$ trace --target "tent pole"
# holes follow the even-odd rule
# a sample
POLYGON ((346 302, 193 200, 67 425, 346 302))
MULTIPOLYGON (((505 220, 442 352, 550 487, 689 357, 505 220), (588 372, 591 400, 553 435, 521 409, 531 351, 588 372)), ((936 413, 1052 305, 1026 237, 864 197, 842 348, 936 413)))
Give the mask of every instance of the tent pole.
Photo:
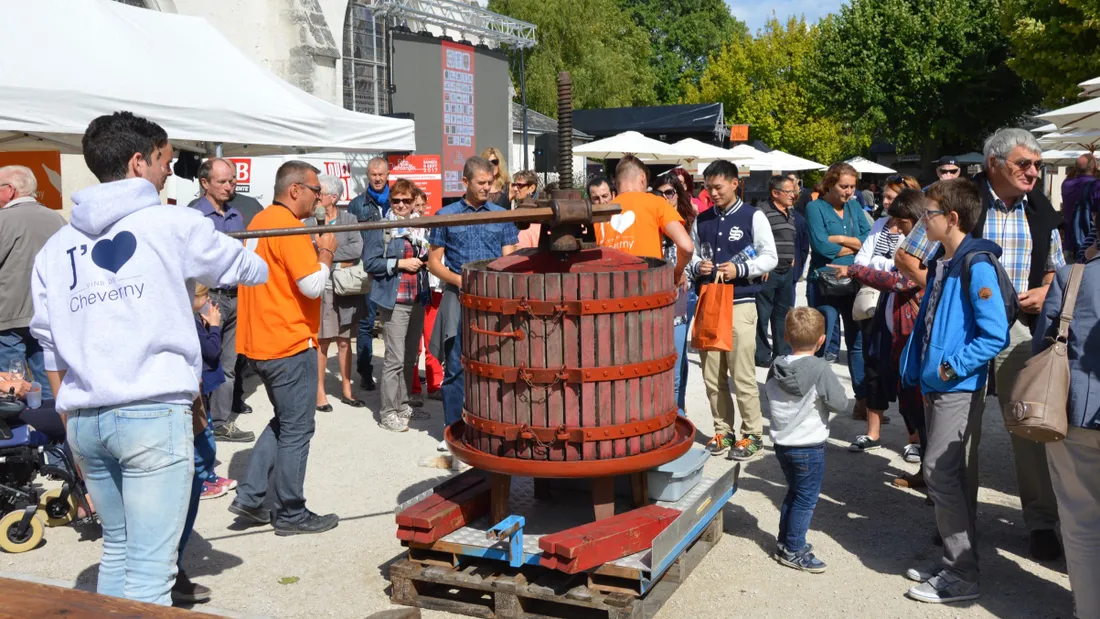
POLYGON ((520 73, 521 101, 523 117, 523 170, 529 170, 528 139, 528 120, 525 83, 525 51, 523 47, 520 47, 520 73))
POLYGON ((215 157, 220 158, 224 157, 223 156, 223 144, 218 142, 215 146, 215 157))

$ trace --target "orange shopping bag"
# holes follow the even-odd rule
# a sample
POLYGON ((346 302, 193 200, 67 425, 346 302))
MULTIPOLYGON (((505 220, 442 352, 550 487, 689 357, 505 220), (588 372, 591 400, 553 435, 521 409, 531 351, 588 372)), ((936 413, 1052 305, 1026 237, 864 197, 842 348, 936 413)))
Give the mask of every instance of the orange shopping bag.
POLYGON ((695 314, 691 345, 698 350, 722 351, 729 352, 733 350, 733 307, 734 285, 723 283, 722 273, 717 271, 714 283, 702 285, 695 314))

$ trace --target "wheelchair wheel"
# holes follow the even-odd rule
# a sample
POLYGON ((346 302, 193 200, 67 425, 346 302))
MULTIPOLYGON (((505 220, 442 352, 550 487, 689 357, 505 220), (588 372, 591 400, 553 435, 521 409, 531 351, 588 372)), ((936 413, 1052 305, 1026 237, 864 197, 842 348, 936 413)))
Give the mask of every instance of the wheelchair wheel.
POLYGON ((61 500, 62 488, 55 488, 43 494, 39 500, 39 509, 46 519, 45 526, 54 527, 67 525, 76 519, 78 512, 78 508, 75 497, 71 490, 66 501, 61 500))
POLYGON ((44 527, 41 521, 36 517, 31 518, 29 527, 20 536, 17 532, 18 526, 24 515, 24 511, 14 511, 5 515, 0 521, 0 548, 9 553, 22 553, 36 548, 42 540, 44 533, 44 527))

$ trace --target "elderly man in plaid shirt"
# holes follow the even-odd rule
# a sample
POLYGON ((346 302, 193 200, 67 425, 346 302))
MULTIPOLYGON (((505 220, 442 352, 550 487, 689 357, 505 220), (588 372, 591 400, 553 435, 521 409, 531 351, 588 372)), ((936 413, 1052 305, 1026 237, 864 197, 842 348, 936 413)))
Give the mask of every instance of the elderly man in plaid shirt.
MULTIPOLYGON (((986 172, 976 175, 973 180, 982 194, 985 209, 972 235, 996 242, 1002 249, 1001 263, 1019 295, 1021 318, 1010 328, 1010 344, 995 358, 994 365, 999 402, 1003 411, 1008 406, 1012 389, 1018 374, 1031 354, 1032 327, 1042 306, 1055 270, 1066 264, 1058 225, 1062 219, 1036 184, 1043 171, 1040 145, 1030 132, 1020 129, 1002 129, 989 138, 984 145, 986 172)), ((1030 531, 1030 553, 1038 560, 1055 560, 1062 554, 1055 532, 1058 515, 1043 443, 1033 442, 1011 435, 1024 519, 1030 531)), ((922 264, 936 253, 939 244, 927 241, 923 219, 899 246, 895 259, 898 270, 923 286, 927 279, 922 264)), ((976 479, 977 467, 976 449, 973 458, 967 461, 967 475, 976 479)), ((978 484, 971 484, 974 494, 978 484)))

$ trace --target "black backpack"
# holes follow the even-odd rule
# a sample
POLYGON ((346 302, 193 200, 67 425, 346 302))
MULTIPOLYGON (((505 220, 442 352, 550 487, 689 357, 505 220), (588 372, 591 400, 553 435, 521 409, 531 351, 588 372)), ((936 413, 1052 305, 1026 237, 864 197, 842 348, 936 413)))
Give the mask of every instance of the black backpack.
POLYGON ((996 272, 999 287, 1004 304, 1005 313, 1010 327, 1017 320, 1020 311, 1019 298, 1014 286, 999 260, 991 251, 977 251, 966 254, 960 278, 965 297, 969 303, 970 274, 974 258, 981 255, 986 255, 996 272))

